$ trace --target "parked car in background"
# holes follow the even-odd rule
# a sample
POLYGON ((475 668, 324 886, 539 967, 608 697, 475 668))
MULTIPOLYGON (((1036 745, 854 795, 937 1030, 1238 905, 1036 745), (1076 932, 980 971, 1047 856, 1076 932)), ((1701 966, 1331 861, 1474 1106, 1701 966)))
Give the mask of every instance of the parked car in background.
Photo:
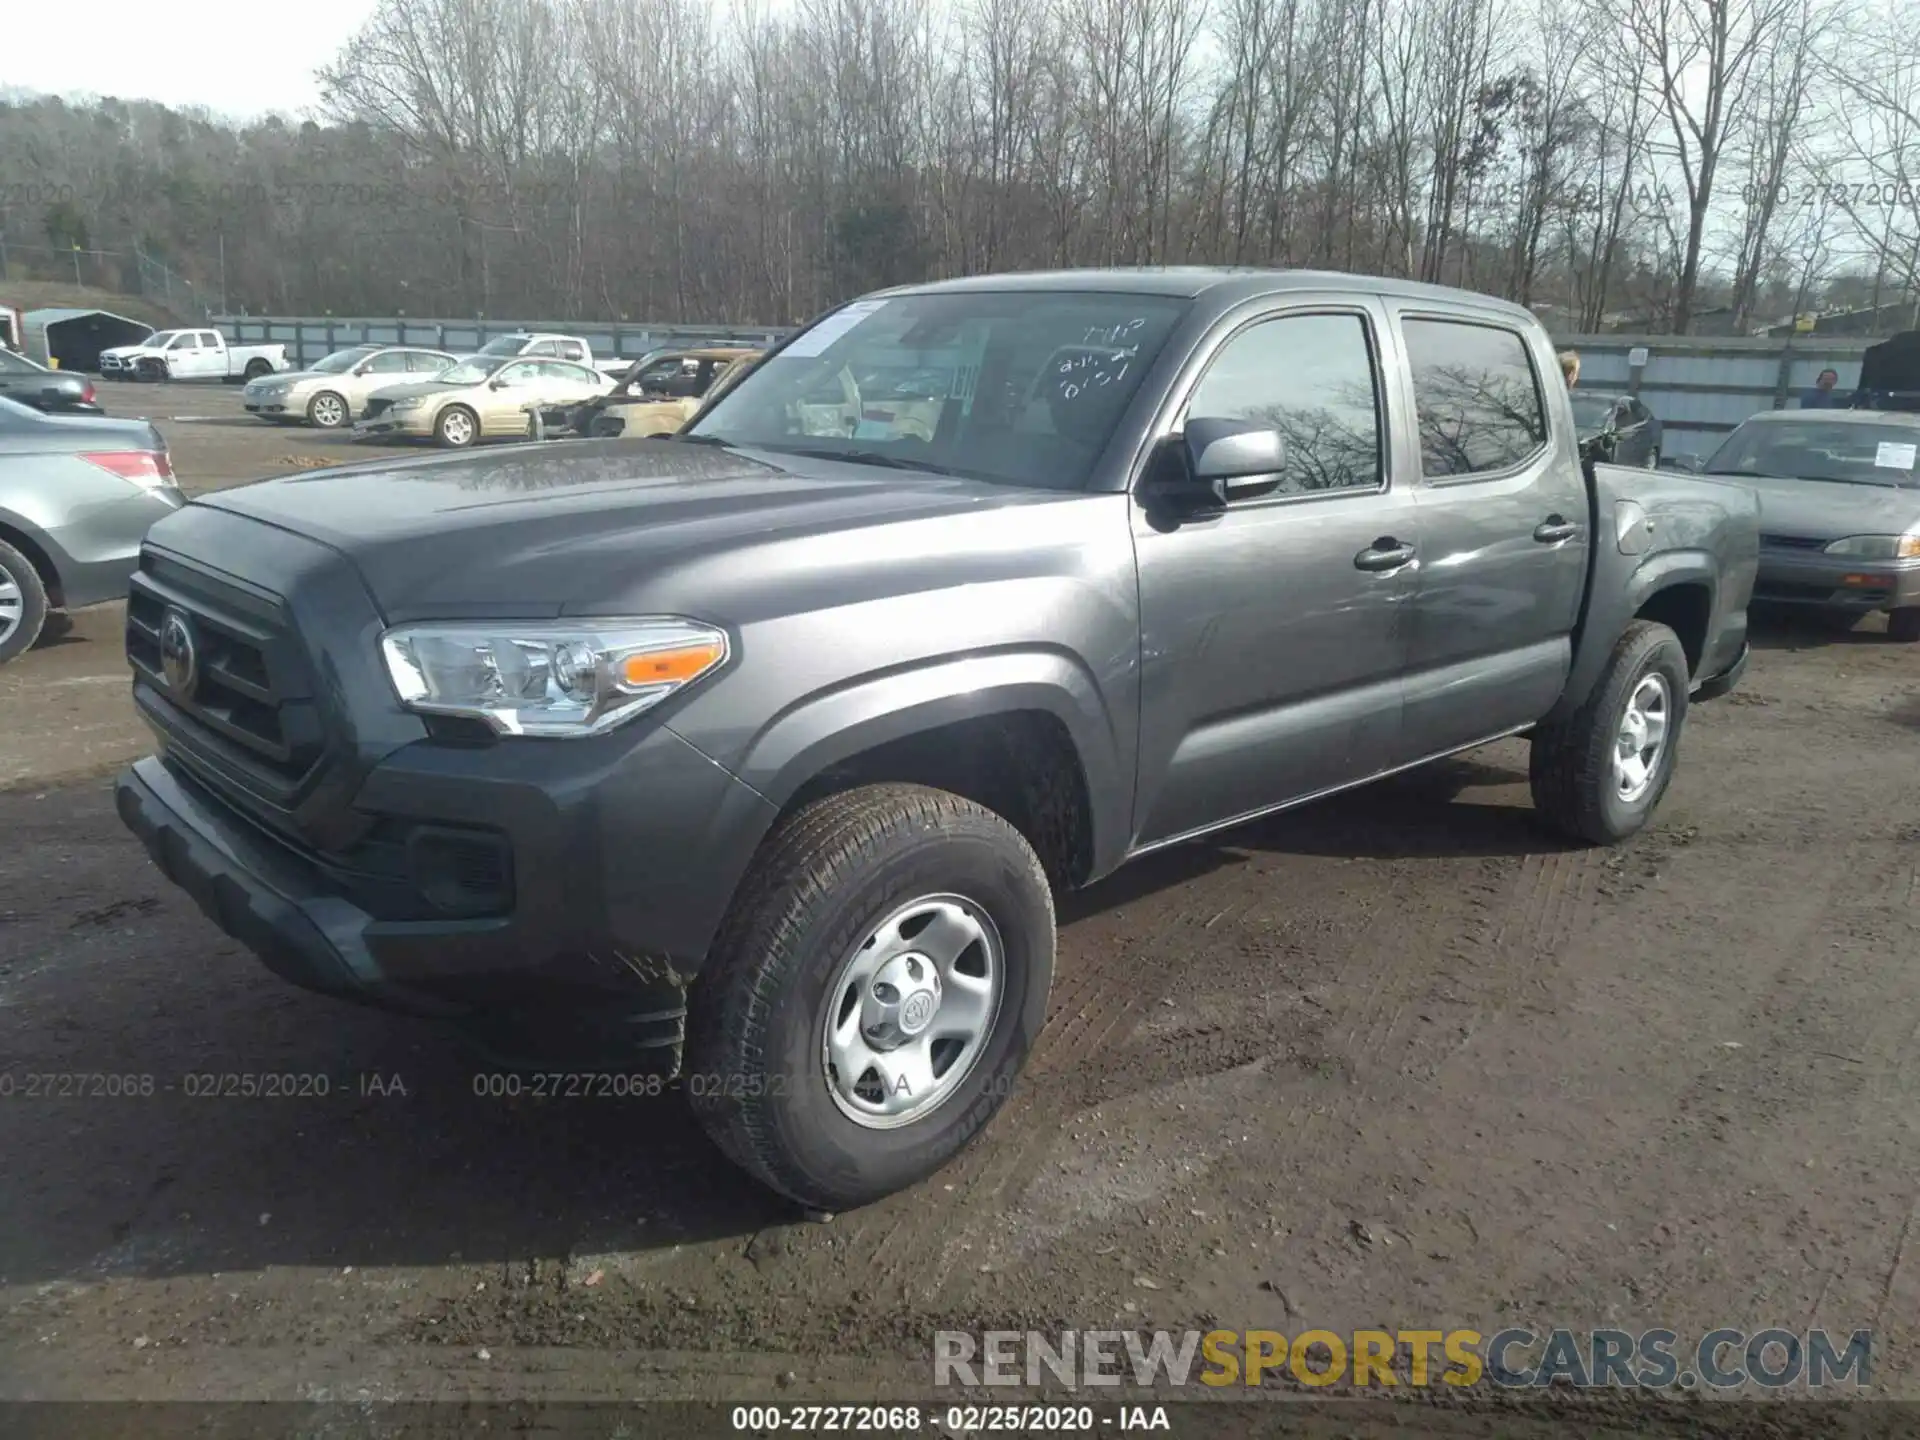
POLYGON ((1582 448, 1599 461, 1648 469, 1660 468, 1661 423, 1635 395, 1576 389, 1570 395, 1582 448))
POLYGON ((269 421, 300 421, 322 429, 338 429, 349 425, 375 391, 403 382, 405 377, 425 378, 438 375, 459 362, 447 352, 414 347, 363 345, 332 352, 309 369, 261 377, 247 383, 242 395, 245 410, 269 421))
POLYGON ((34 645, 52 613, 123 598, 148 526, 185 503, 173 475, 164 439, 150 422, 81 415, 47 415, 0 396, 0 665, 34 645))
POLYGON ((580 337, 546 332, 515 332, 490 339, 473 355, 460 358, 532 358, 555 359, 583 365, 598 371, 614 381, 623 380, 632 363, 614 359, 603 363, 595 358, 588 343, 580 337))
POLYGON ((563 419, 563 429, 578 436, 642 438, 674 434, 711 398, 739 378, 759 357, 760 351, 734 348, 714 348, 673 352, 650 358, 635 367, 611 391, 572 408, 563 419))
POLYGON ((42 412, 103 414, 92 379, 84 375, 47 368, 12 350, 0 349, 0 394, 42 412))
POLYGON ((151 381, 250 380, 269 373, 290 369, 284 343, 232 345, 217 331, 209 329, 160 330, 136 345, 109 348, 100 353, 100 373, 105 378, 151 381))
POLYGON ((1533 800, 1544 822, 1582 844, 1616 843, 1649 824, 1675 772, 1690 704, 1739 679, 1757 547, 1754 497, 1737 486, 1582 461, 1548 333, 1523 306, 1372 276, 1176 269, 985 276, 883 292, 833 311, 747 372, 674 439, 363 465, 214 491, 155 529, 128 603, 135 700, 159 745, 117 782, 117 811, 175 883, 281 975, 322 992, 451 1018, 544 1068, 673 1074, 721 1149, 760 1180, 807 1206, 843 1210, 915 1183, 970 1144, 1009 1095, 1047 1017, 1056 949, 1054 898, 1140 856, 1505 736, 1528 736, 1533 800), (242 598, 260 621, 243 654, 265 687, 176 684, 149 629, 174 606, 184 633, 214 625, 242 598), (863 376, 910 402, 855 395, 852 431, 814 430, 808 405, 863 376), (259 727, 229 737, 222 717, 239 692, 259 727))
POLYGON ((556 414, 611 389, 613 381, 587 366, 559 360, 475 356, 428 380, 375 390, 353 432, 357 439, 377 436, 429 438, 448 448, 463 448, 486 438, 528 438, 532 429, 531 406, 556 414))
POLYGON ((1742 422, 1704 464, 1705 475, 1740 481, 1759 496, 1761 544, 1755 599, 1855 617, 1878 611, 1888 613, 1888 635, 1902 642, 1920 641, 1920 414, 1861 410, 1765 411, 1742 422))

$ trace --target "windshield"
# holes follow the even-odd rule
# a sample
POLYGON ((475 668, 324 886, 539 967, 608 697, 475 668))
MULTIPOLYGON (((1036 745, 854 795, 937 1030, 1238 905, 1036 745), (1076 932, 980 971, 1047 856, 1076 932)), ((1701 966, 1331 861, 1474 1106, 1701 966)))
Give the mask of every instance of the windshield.
POLYGON ((139 343, 141 346, 153 348, 164 348, 182 332, 167 330, 154 333, 139 343))
POLYGON ((1571 397, 1576 424, 1582 431, 1601 428, 1609 422, 1614 406, 1614 400, 1609 396, 1593 394, 1583 394, 1576 391, 1571 397))
POLYGON ((377 352, 375 346, 355 347, 331 353, 311 367, 316 372, 333 374, 344 373, 363 360, 377 352))
POLYGON ((496 337, 481 347, 478 354, 486 356, 511 357, 519 355, 529 339, 523 335, 496 337))
POLYGON ((782 452, 842 456, 857 462, 962 474, 1002 483, 1058 489, 1081 488, 1138 387, 1189 302, 1174 297, 1083 292, 1014 291, 915 295, 856 302, 824 318, 735 383, 684 435, 782 452))
POLYGON ((508 357, 493 356, 472 358, 443 371, 433 378, 439 382, 457 384, 476 384, 485 380, 505 364, 508 357))
POLYGON ((1920 459, 1920 426, 1842 422, 1796 421, 1749 421, 1738 428, 1709 460, 1705 473, 1867 484, 1891 487, 1920 487, 1915 465, 1920 459))

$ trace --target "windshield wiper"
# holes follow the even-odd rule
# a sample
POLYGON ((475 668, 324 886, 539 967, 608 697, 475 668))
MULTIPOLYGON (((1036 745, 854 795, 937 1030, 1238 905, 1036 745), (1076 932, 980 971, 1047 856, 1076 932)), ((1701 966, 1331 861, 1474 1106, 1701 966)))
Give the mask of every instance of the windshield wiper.
POLYGON ((713 435, 676 433, 667 437, 684 443, 702 445, 733 451, 739 447, 733 442, 713 435))
POLYGON ((917 461, 869 449, 837 449, 825 447, 780 447, 780 452, 792 455, 945 475, 957 473, 949 468, 930 461, 917 461))

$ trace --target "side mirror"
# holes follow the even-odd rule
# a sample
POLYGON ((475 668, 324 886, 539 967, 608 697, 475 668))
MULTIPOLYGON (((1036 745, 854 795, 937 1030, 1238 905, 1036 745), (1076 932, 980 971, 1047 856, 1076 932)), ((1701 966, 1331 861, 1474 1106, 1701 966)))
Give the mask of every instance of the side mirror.
POLYGON ((1222 504, 1271 492, 1279 486, 1279 474, 1285 462, 1285 437, 1276 429, 1217 417, 1188 420, 1183 439, 1188 473, 1222 504))
POLYGON ((496 378, 489 381, 489 388, 493 390, 500 390, 506 388, 507 383, 504 379, 496 378))

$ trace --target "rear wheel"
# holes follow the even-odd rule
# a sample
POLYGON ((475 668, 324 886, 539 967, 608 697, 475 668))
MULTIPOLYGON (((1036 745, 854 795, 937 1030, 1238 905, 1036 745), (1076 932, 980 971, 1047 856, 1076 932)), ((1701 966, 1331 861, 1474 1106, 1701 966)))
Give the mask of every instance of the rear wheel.
POLYGON ((1906 607, 1890 612, 1888 618, 1888 636, 1896 642, 1912 643, 1920 640, 1920 607, 1906 607))
POLYGON ((1549 824, 1571 838, 1598 844, 1614 844, 1638 832, 1648 821, 1671 780, 1689 694, 1689 664, 1679 638, 1665 625, 1639 619, 1627 626, 1585 704, 1569 718, 1541 725, 1533 735, 1530 762, 1531 789, 1536 809, 1549 824))
POLYGON ((868 1203, 925 1179, 967 1145, 1004 1102, 1045 1019, 1055 951, 1053 899, 1041 865, 1021 835, 999 816, 957 795, 914 785, 881 785, 831 795, 792 814, 769 837, 738 894, 695 991, 689 1025, 686 1090, 694 1110, 722 1151, 761 1182, 804 1204, 835 1211, 868 1203))
POLYGON ((36 643, 46 622, 48 611, 48 599, 42 578, 23 554, 0 541, 0 664, 7 663, 36 643))
POLYGON ((272 369, 271 364, 262 358, 255 358, 247 363, 244 369, 243 379, 250 381, 269 374, 272 369))
POLYGON ((311 399, 306 412, 309 423, 320 429, 336 429, 346 424, 350 417, 349 407, 343 397, 331 391, 322 391, 311 399))
POLYGON ((435 432, 438 443, 447 448, 465 448, 472 445, 479 436, 479 424, 475 413, 463 406, 449 406, 436 421, 435 432))

